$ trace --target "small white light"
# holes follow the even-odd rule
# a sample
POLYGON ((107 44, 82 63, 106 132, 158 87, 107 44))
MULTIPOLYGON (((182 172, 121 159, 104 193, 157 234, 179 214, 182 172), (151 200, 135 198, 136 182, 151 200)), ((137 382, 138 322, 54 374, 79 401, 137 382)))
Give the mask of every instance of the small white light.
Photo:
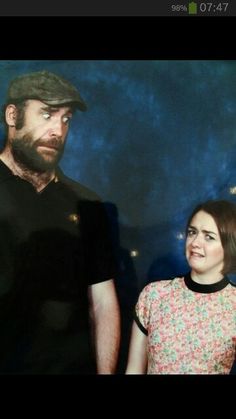
POLYGON ((183 240, 185 237, 184 233, 180 232, 179 231, 176 235, 176 238, 179 240, 183 240))
POLYGON ((232 187, 229 188, 229 193, 233 195, 235 195, 236 193, 236 186, 232 187))
POLYGON ((134 258, 138 256, 139 255, 139 251, 135 249, 134 249, 130 251, 130 256, 134 258))

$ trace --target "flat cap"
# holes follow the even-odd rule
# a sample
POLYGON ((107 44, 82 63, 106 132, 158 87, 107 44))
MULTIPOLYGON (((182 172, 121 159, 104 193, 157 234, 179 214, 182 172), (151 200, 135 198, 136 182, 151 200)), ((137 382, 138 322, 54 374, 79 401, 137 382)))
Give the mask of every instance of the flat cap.
POLYGON ((63 78, 51 72, 45 71, 39 71, 21 75, 15 78, 10 83, 7 94, 7 103, 23 100, 32 99, 39 100, 51 106, 54 106, 72 103, 79 109, 82 111, 86 111, 87 105, 81 97, 76 87, 63 78))

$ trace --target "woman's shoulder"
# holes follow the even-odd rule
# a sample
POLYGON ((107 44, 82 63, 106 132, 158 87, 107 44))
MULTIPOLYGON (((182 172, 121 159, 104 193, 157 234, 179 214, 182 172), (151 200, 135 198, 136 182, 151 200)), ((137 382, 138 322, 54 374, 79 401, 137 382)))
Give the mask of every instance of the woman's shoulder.
POLYGON ((182 287, 184 282, 184 277, 182 276, 177 276, 179 277, 175 277, 167 279, 158 279, 149 283, 143 288, 143 292, 144 292, 148 294, 152 293, 169 292, 170 289, 182 287))

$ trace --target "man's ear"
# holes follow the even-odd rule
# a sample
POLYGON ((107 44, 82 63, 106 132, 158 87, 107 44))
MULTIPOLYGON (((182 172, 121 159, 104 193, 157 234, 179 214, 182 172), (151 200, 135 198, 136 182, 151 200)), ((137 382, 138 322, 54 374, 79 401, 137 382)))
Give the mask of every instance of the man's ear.
POLYGON ((6 122, 9 127, 14 127, 16 122, 16 116, 17 112, 16 107, 14 104, 9 104, 6 108, 5 112, 5 116, 6 122))

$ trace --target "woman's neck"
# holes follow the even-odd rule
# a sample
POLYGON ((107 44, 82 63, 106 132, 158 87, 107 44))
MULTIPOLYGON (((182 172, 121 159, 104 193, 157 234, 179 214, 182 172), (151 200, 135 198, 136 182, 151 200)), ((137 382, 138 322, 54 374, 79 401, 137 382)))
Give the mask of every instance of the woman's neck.
POLYGON ((219 272, 217 273, 198 273, 192 270, 191 273, 191 277, 193 281, 199 284, 208 285, 216 283, 220 281, 221 281, 224 276, 223 274, 219 272))

